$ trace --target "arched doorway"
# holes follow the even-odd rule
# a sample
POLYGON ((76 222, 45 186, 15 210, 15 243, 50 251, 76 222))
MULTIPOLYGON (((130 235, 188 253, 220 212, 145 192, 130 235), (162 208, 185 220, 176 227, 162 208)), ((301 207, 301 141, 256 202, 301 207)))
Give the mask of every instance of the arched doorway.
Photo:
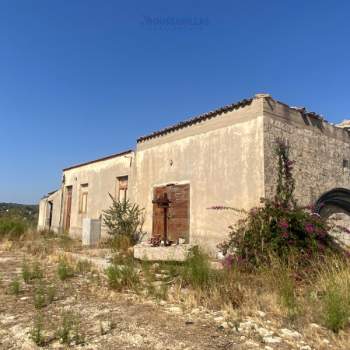
MULTIPOLYGON (((315 211, 323 217, 329 220, 333 220, 335 224, 350 230, 350 190, 343 188, 336 188, 325 193, 320 197, 316 203, 315 207, 315 211)), ((339 233, 335 231, 336 238, 350 247, 350 233, 339 233)))

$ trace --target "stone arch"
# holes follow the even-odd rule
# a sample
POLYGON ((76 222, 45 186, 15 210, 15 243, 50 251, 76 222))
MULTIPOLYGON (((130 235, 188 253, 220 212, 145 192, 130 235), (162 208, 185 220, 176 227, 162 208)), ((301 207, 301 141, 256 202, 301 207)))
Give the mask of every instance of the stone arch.
POLYGON ((343 188, 336 188, 322 194, 315 204, 315 211, 322 216, 327 218, 331 215, 337 213, 342 213, 346 214, 350 216, 350 190, 343 188))
MULTIPOLYGON (((350 230, 350 190, 343 188, 335 188, 325 193, 320 197, 316 203, 315 207, 315 211, 323 217, 329 220, 335 220, 336 224, 349 230, 350 230)), ((331 232, 340 243, 350 246, 350 234, 343 231, 339 232, 335 229, 335 231, 331 232)))

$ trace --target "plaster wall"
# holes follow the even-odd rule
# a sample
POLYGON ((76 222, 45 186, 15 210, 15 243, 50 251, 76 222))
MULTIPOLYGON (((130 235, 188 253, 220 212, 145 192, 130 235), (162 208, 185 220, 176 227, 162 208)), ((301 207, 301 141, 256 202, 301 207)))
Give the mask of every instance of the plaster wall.
POLYGON ((216 246, 225 239, 228 232, 228 226, 237 219, 233 211, 216 211, 207 208, 217 205, 229 206, 248 209, 259 203, 259 199, 264 195, 263 130, 262 99, 254 99, 251 104, 243 108, 225 113, 187 128, 181 129, 168 134, 138 143, 135 161, 135 172, 133 192, 133 199, 146 210, 145 228, 150 235, 152 231, 152 210, 153 188, 160 185, 190 183, 190 244, 198 244, 212 253, 216 250, 216 246))
POLYGON ((60 228, 60 223, 61 201, 61 197, 62 193, 60 188, 59 190, 55 192, 50 195, 45 197, 40 201, 39 206, 38 230, 50 229, 56 232, 58 232, 60 228), (52 216, 51 227, 49 227, 48 219, 49 215, 49 202, 51 202, 53 206, 52 209, 52 216))
MULTIPOLYGON (((101 219, 104 210, 108 209, 112 202, 109 194, 116 197, 116 191, 118 183, 118 177, 127 176, 130 184, 131 180, 133 161, 133 151, 119 156, 70 169, 64 171, 64 178, 65 180, 64 187, 72 186, 72 193, 71 216, 69 233, 74 237, 81 238, 82 230, 82 224, 83 218, 101 219), (81 213, 79 209, 80 197, 82 189, 81 185, 88 184, 87 190, 88 194, 87 199, 87 209, 86 213, 81 213)), ((102 224, 101 236, 106 236, 106 231, 102 224)))

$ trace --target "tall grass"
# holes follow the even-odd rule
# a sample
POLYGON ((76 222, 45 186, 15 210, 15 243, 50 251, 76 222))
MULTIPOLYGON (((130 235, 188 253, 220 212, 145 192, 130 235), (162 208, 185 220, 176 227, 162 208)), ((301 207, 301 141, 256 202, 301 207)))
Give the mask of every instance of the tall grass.
POLYGON ((318 270, 315 288, 320 300, 320 318, 327 327, 335 332, 337 332, 349 324, 350 318, 350 262, 336 257, 330 257, 327 261, 320 265, 318 270))
POLYGON ((137 291, 140 284, 140 280, 138 272, 136 268, 134 260, 126 257, 122 265, 116 263, 116 262, 105 270, 105 273, 107 277, 108 283, 110 288, 115 289, 119 291, 123 290, 125 288, 137 291))

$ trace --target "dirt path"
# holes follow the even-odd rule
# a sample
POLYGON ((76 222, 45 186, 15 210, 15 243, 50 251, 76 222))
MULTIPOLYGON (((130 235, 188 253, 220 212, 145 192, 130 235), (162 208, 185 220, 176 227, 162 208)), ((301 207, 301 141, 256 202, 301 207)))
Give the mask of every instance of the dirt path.
MULTIPOLYGON (((241 349, 239 336, 220 329, 216 323, 190 315, 181 315, 181 309, 175 307, 166 309, 151 302, 141 302, 131 294, 126 294, 110 292, 96 274, 90 277, 80 276, 72 278, 64 282, 55 281, 56 295, 55 300, 49 305, 42 309, 44 320, 45 335, 48 340, 46 348, 66 348, 58 342, 54 335, 59 327, 63 313, 69 311, 79 316, 81 332, 84 336, 85 344, 72 346, 69 348, 100 349, 200 349, 241 349)), ((0 252, 0 272, 1 276, 0 297, 0 349, 31 349, 36 347, 29 341, 28 332, 32 326, 34 317, 38 313, 33 304, 33 294, 34 286, 24 284, 20 275, 24 256, 20 254, 16 255, 8 252, 0 252), (8 294, 8 285, 17 276, 21 283, 21 291, 18 296, 8 294)), ((45 267, 45 274, 49 276, 50 280, 54 279, 55 263, 48 263, 45 267)))

